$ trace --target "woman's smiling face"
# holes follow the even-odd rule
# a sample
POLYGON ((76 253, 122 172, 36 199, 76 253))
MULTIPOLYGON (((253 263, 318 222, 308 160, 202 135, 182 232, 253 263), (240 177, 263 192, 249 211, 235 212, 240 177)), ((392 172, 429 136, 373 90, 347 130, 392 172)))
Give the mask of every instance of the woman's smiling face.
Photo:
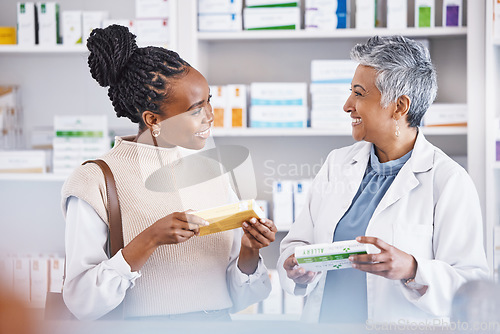
POLYGON ((351 84, 351 93, 343 106, 344 111, 350 113, 352 120, 352 135, 354 139, 358 141, 363 140, 374 143, 388 139, 394 134, 394 121, 393 116, 395 108, 394 103, 390 103, 386 109, 381 106, 381 94, 375 83, 376 81, 377 73, 374 68, 362 65, 358 65, 351 84))
POLYGON ((210 135, 210 131, 213 121, 213 117, 212 108, 210 104, 210 93, 208 83, 201 73, 194 68, 190 68, 187 74, 173 81, 167 102, 160 107, 164 118, 160 121, 161 135, 157 138, 159 146, 168 147, 180 146, 190 149, 201 149, 205 146, 206 140, 210 135))

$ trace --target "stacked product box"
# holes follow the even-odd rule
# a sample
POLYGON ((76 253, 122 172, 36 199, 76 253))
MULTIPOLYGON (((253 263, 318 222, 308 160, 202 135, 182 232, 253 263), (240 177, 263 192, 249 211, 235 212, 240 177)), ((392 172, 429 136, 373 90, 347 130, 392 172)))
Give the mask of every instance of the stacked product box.
POLYGON ((131 33, 136 34, 134 20, 132 19, 113 19, 107 18, 109 19, 104 19, 102 23, 102 27, 105 28, 109 26, 114 24, 123 26, 128 28, 131 33))
POLYGON ((67 10, 62 12, 62 27, 63 31, 62 36, 62 41, 64 45, 77 45, 82 44, 82 10, 67 10))
POLYGON ((467 104, 457 104, 433 103, 424 115, 422 125, 427 126, 467 126, 467 104))
POLYGON ((308 116, 307 111, 308 107, 307 102, 307 83, 252 83, 250 89, 251 93, 250 114, 250 127, 266 128, 273 127, 300 128, 307 127, 308 116))
POLYGON ((371 29, 375 28, 376 24, 377 2, 376 0, 356 0, 355 17, 355 27, 358 29, 371 29))
POLYGON ((54 2, 38 2, 36 7, 38 20, 38 39, 40 45, 55 45, 61 43, 59 20, 59 4, 54 2))
POLYGON ((23 120, 23 116, 20 99, 20 87, 13 85, 7 85, 3 86, 0 86, 0 149, 15 149, 24 148, 24 141, 22 129, 23 120))
POLYGON ((497 283, 500 283, 500 225, 499 227, 498 225, 494 227, 494 278, 497 283))
POLYGON ((407 1, 395 0, 387 0, 387 19, 386 24, 388 29, 404 29, 408 27, 407 12, 408 10, 407 1))
POLYGON ((269 315, 279 315, 284 314, 289 315, 293 315, 298 317, 302 314, 304 302, 304 296, 296 296, 285 293, 281 286, 278 275, 278 271, 274 269, 270 269, 268 273, 269 277, 270 277, 272 289, 271 292, 267 298, 261 302, 262 308, 262 313, 269 315))
POLYGON ((64 258, 58 255, 18 254, 8 254, 2 253, 0 256, 0 285, 15 292, 18 297, 28 306, 34 308, 44 308, 46 299, 47 292, 61 292, 62 288, 64 271, 64 258))
POLYGON ((332 30, 346 28, 350 28, 350 1, 346 0, 305 0, 305 20, 304 24, 306 30, 332 30))
POLYGON ((415 0, 415 9, 414 13, 415 17, 414 21, 415 23, 415 27, 422 28, 431 28, 435 27, 435 0, 415 0))
POLYGON ((245 85, 237 84, 232 84, 228 85, 220 85, 218 86, 214 85, 210 86, 210 91, 212 96, 211 100, 211 104, 214 116, 214 127, 235 128, 247 127, 247 88, 245 85))
POLYGON ((442 23, 443 26, 453 27, 454 26, 462 26, 462 0, 443 0, 442 23))
POLYGON ((208 88, 210 88, 211 99, 210 102, 212 109, 214 119, 213 124, 214 127, 229 127, 230 123, 228 119, 227 104, 227 98, 226 87, 223 85, 212 85, 208 88))
POLYGON ((54 121, 54 128, 55 134, 53 144, 53 169, 54 173, 69 174, 78 166, 85 161, 91 159, 95 159, 107 152, 110 148, 110 141, 108 136, 107 119, 104 115, 94 116, 55 116, 54 121))
POLYGON ((305 179, 303 180, 295 181, 293 185, 293 198, 294 218, 294 222, 299 216, 299 215, 307 203, 307 196, 309 192, 311 187, 312 181, 311 179, 305 179))
POLYGON ((16 28, 11 26, 0 26, 0 45, 3 44, 16 44, 17 40, 16 28))
POLYGON ((287 230, 298 217, 306 204, 306 199, 311 187, 312 181, 311 179, 306 179, 302 180, 281 180, 273 182, 273 220, 279 230, 287 230))
POLYGON ((46 167, 46 152, 42 150, 5 150, 0 152, 0 173, 45 173, 47 168, 46 167))
POLYGON ((286 0, 246 0, 246 6, 243 11, 243 22, 245 30, 272 30, 276 29, 283 30, 299 30, 301 27, 301 20, 300 1, 286 0))
POLYGON ((495 144, 496 148, 496 161, 500 161, 500 118, 495 118, 496 132, 495 136, 496 142, 495 144))
POLYGON ((88 38, 89 38, 91 33, 93 29, 98 28, 102 28, 104 20, 109 19, 109 12, 105 11, 82 11, 82 38, 85 45, 88 38))
POLYGON ((17 45, 33 45, 38 44, 37 27, 38 22, 37 17, 37 13, 36 6, 34 2, 17 2, 17 45))
POLYGON ((265 314, 275 314, 275 315, 283 313, 283 290, 281 287, 277 270, 273 269, 269 269, 268 273, 271 283, 271 287, 272 287, 271 291, 269 295, 266 299, 262 301, 262 313, 265 314))
POLYGON ((242 0, 198 0, 198 30, 202 32, 213 32, 236 31, 241 31, 243 26, 242 23, 242 6, 243 8, 242 0))
POLYGON ((349 60, 312 60, 311 65, 311 128, 324 128, 338 130, 338 131, 349 130, 351 126, 350 116, 344 112, 343 107, 350 93, 350 86, 357 64, 356 62, 349 60))
POLYGON ((272 196, 273 204, 273 220, 278 230, 288 230, 293 222, 293 213, 294 215, 293 206, 293 196, 294 182, 290 180, 282 180, 278 181, 273 181, 273 192, 272 196))
POLYGON ((134 22, 134 32, 137 37, 137 44, 140 46, 145 46, 152 45, 171 48, 174 43, 171 39, 172 19, 172 12, 173 0, 135 0, 136 12, 136 18, 134 22))

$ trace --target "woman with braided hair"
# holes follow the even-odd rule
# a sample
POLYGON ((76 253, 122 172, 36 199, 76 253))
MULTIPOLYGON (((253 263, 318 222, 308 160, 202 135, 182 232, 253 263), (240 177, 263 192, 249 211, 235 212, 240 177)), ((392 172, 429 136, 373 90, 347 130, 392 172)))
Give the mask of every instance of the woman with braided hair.
MULTIPOLYGON (((272 221, 251 219, 243 224, 243 228, 199 236, 199 227, 207 224, 204 220, 190 213, 188 209, 199 210, 230 203, 238 200, 225 174, 194 185, 183 185, 179 171, 191 170, 193 160, 183 159, 188 153, 186 149, 201 150, 205 146, 213 120, 209 88, 206 79, 173 51, 156 47, 137 47, 134 36, 125 27, 113 25, 103 29, 94 29, 86 44, 90 52, 88 62, 92 76, 102 87, 109 87, 108 94, 118 117, 126 117, 139 126, 138 135, 116 138, 115 146, 101 158, 108 164, 115 178, 122 217, 124 247, 110 258, 107 251, 108 226, 106 189, 103 173, 96 164, 86 164, 77 168, 64 184, 62 191, 62 205, 66 220, 66 273, 63 294, 66 305, 77 318, 90 320, 100 318, 122 304, 125 319, 183 320, 187 321, 230 320, 229 312, 233 312, 266 298, 271 289, 267 270, 259 254, 259 249, 268 246, 275 238, 276 228, 272 221), (172 186, 160 190, 148 188, 148 178, 161 169, 172 186)), ((202 159, 195 170, 213 168, 202 159)))

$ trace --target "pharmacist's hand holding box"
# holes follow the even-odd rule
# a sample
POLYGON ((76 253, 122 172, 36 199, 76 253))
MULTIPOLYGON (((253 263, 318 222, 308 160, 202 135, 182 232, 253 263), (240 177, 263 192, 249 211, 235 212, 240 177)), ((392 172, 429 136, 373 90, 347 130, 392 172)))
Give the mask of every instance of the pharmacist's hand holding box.
POLYGON ((315 272, 340 269, 351 268, 351 256, 364 254, 368 254, 368 246, 355 240, 348 240, 329 243, 300 246, 295 248, 295 257, 297 260, 298 265, 306 270, 315 272))
POLYGON ((310 284, 319 272, 333 270, 352 268, 363 261, 371 261, 372 254, 381 252, 376 247, 361 243, 356 240, 347 240, 347 241, 299 246, 295 248, 295 253, 290 256, 284 263, 284 268, 287 272, 288 277, 292 279, 297 284, 310 284), (354 257, 363 255, 366 257, 356 258, 354 257), (353 259, 357 262, 353 265, 353 259))

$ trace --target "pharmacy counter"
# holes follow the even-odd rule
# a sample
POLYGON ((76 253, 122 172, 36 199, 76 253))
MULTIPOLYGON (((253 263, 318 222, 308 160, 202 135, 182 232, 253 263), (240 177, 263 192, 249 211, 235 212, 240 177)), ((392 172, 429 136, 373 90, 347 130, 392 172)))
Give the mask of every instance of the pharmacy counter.
POLYGON ((444 330, 448 333, 463 332, 465 330, 452 330, 434 327, 424 324, 418 324, 405 328, 396 324, 392 326, 371 327, 363 325, 341 324, 336 325, 318 324, 310 324, 293 321, 235 321, 228 323, 205 323, 195 322, 191 323, 177 322, 152 322, 130 321, 100 321, 86 322, 72 321, 66 322, 44 321, 40 332, 35 334, 112 334, 116 333, 123 334, 146 334, 169 333, 195 334, 199 333, 230 334, 265 334, 269 333, 276 334, 337 334, 380 333, 433 333, 444 330))

